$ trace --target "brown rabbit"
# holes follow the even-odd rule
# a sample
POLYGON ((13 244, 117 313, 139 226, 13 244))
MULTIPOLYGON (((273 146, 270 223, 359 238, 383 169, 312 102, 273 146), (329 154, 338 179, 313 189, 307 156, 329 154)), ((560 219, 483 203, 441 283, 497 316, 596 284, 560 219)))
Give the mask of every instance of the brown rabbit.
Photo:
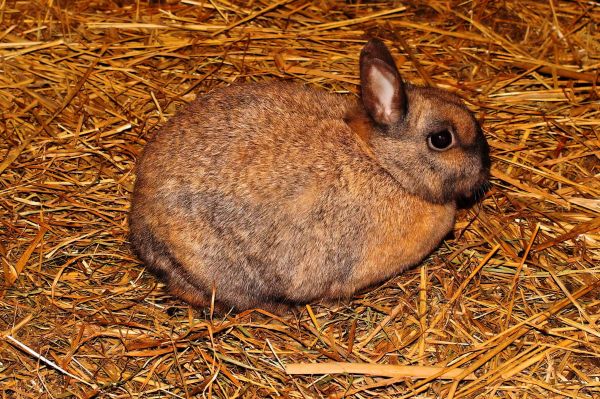
POLYGON ((150 140, 138 165, 130 219, 131 243, 139 258, 165 282, 171 292, 196 306, 209 305, 213 290, 220 309, 261 307, 276 311, 322 299, 330 300, 350 298, 356 291, 382 281, 423 260, 453 227, 457 200, 481 189, 489 177, 489 147, 476 120, 457 97, 441 90, 404 84, 389 52, 382 42, 373 38, 362 50, 360 60, 361 100, 283 82, 235 85, 201 96, 173 118, 150 140))

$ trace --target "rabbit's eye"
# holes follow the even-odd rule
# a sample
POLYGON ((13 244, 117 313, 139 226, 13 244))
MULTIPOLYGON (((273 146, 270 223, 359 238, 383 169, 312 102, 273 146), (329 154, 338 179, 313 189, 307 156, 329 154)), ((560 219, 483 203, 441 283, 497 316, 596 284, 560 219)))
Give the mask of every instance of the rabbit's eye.
POLYGON ((451 132, 447 129, 439 132, 434 133, 428 136, 427 141, 430 148, 434 150, 441 151, 448 149, 453 143, 453 136, 451 132))

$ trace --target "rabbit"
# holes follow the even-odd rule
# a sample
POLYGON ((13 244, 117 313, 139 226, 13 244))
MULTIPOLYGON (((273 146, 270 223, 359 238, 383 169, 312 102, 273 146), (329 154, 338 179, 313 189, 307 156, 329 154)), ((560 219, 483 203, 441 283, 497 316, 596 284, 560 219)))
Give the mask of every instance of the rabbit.
POLYGON ((131 246, 142 262, 164 282, 171 293, 199 309, 214 304, 217 309, 239 311, 256 308, 281 313, 307 303, 345 301, 358 291, 378 284, 421 262, 453 228, 458 199, 471 196, 487 184, 490 169, 489 148, 479 124, 457 96, 435 88, 405 84, 386 45, 378 39, 371 39, 363 48, 359 59, 361 96, 336 94, 289 82, 235 84, 200 96, 167 122, 147 144, 138 164, 129 220, 131 246))

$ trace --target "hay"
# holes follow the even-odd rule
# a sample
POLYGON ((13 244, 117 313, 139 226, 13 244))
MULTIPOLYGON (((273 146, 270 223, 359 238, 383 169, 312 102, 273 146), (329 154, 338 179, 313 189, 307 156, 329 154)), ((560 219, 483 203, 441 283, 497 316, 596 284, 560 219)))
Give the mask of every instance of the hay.
POLYGON ((531 398, 600 398, 600 113, 598 85, 600 81, 600 8, 592 1, 408 1, 403 3, 282 0, 276 2, 199 0, 136 1, 118 0, 0 1, 0 251, 3 285, 0 292, 0 388, 3 398, 260 397, 531 398), (455 232, 424 264, 339 307, 308 306, 297 315, 278 317, 258 310, 220 317, 196 310, 169 296, 132 256, 126 242, 126 219, 135 161, 149 135, 181 106, 202 92, 237 81, 289 78, 341 93, 356 93, 358 51, 370 34, 383 38, 391 47, 402 73, 410 81, 443 87, 463 97, 483 120, 493 155, 493 188, 480 206, 460 212, 455 232))

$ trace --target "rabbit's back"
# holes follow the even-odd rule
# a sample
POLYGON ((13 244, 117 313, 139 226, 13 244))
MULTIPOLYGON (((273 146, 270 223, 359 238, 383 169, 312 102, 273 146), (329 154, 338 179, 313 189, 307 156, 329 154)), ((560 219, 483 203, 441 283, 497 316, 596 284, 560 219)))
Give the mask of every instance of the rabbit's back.
POLYGON ((201 97, 168 122, 148 145, 139 170, 150 164, 160 172, 160 177, 153 174, 152 179, 159 177, 163 185, 165 180, 174 179, 174 184, 191 185, 189 189, 208 190, 213 184, 220 190, 248 190, 250 195, 257 195, 261 192, 270 197, 291 194, 287 190, 301 189, 302 181, 306 178, 305 169, 309 169, 316 174, 320 172, 327 173, 333 163, 331 158, 341 155, 339 145, 339 132, 344 129, 343 117, 351 100, 342 96, 338 96, 294 84, 272 83, 230 86, 201 97), (278 191, 270 190, 274 184, 278 191), (227 186, 229 180, 236 184, 227 186))

